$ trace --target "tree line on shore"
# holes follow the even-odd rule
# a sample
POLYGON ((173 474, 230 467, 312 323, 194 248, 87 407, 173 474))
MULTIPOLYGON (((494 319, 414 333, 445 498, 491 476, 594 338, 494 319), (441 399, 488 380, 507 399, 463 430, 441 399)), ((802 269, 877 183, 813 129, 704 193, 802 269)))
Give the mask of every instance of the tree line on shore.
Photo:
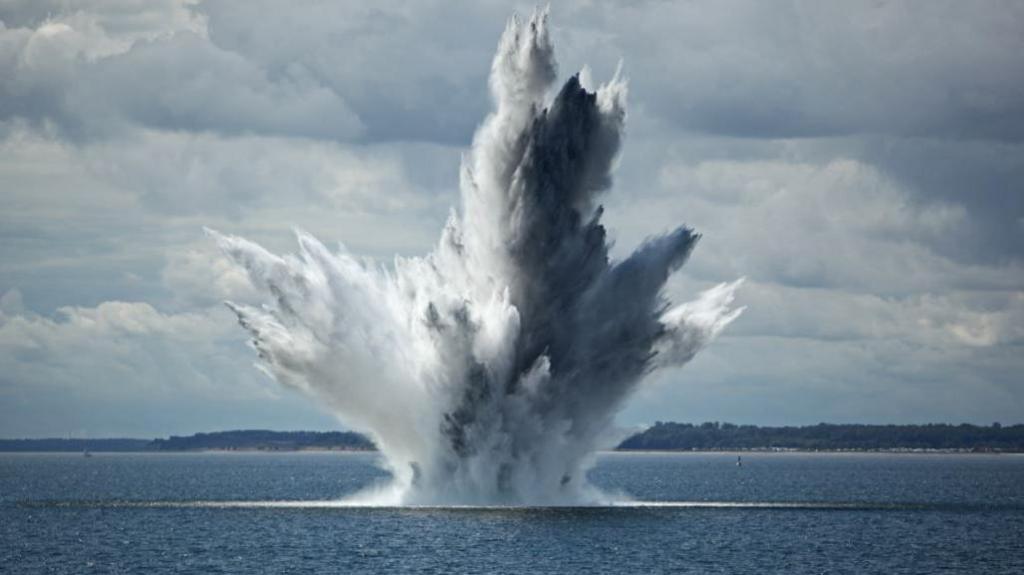
POLYGON ((308 431, 233 430, 229 431, 196 434, 188 436, 171 436, 165 439, 68 439, 58 438, 36 439, 0 439, 0 451, 18 451, 22 452, 41 451, 57 452, 78 451, 131 452, 146 451, 258 450, 264 451, 325 450, 345 450, 349 451, 374 450, 374 444, 362 434, 346 431, 316 432, 308 431))
POLYGON ((620 450, 727 450, 760 449, 833 450, 893 450, 906 449, 995 451, 1018 452, 1024 451, 1024 425, 1005 426, 995 423, 990 426, 939 424, 907 425, 821 424, 800 427, 790 426, 773 427, 713 422, 706 422, 701 424, 658 422, 653 426, 628 438, 619 445, 620 450))
MULTIPOLYGON (((1003 426, 996 422, 990 426, 939 424, 905 425, 821 424, 800 427, 788 426, 775 427, 712 422, 698 424, 658 422, 652 427, 628 437, 616 448, 620 450, 755 450, 760 449, 831 450, 947 450, 1013 452, 1024 452, 1024 424, 1003 426)), ((303 431, 235 430, 156 439, 98 439, 64 438, 34 439, 0 439, 0 452, 48 451, 53 452, 96 451, 119 452, 152 451, 251 450, 270 451, 317 450, 365 451, 374 449, 373 443, 365 436, 355 432, 342 431, 322 432, 303 431)))

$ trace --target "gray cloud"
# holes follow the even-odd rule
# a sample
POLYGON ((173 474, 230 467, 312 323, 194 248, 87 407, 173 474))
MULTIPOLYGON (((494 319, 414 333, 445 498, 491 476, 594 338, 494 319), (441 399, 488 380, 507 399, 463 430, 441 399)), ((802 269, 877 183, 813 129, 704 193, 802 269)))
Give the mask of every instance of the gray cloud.
MULTIPOLYGON (((344 96, 366 126, 365 138, 370 141, 393 140, 420 140, 465 145, 487 109, 486 79, 495 42, 503 28, 511 7, 497 2, 452 3, 448 2, 354 2, 318 3, 301 10, 286 10, 271 0, 240 3, 215 0, 197 7, 208 22, 211 41, 227 49, 246 54, 275 77, 297 69, 344 96)), ((532 5, 524 4, 527 14, 532 5)))
MULTIPOLYGON (((0 222, 0 290, 20 287, 30 308, 45 315, 66 304, 94 306, 108 299, 172 304, 182 299, 163 274, 165 265, 205 240, 200 230, 204 224, 247 235, 279 250, 291 249, 294 242, 291 227, 302 227, 330 241, 342 241, 358 252, 387 260, 395 253, 417 254, 431 244, 445 221, 452 196, 437 172, 455 173, 459 151, 422 144, 364 148, 341 147, 330 142, 253 137, 224 138, 212 135, 153 132, 133 133, 130 137, 76 145, 23 128, 11 129, 0 143, 0 174, 4 204, 0 222)), ((189 293, 184 299, 209 301, 209 297, 189 293)))
POLYGON ((1024 48, 1024 38, 1017 32, 1024 21, 1024 10, 1018 2, 999 2, 984 8, 957 2, 844 2, 840 6, 798 1, 770 3, 733 1, 710 3, 640 4, 610 3, 566 9, 573 26, 597 29, 574 47, 614 58, 625 53, 636 89, 653 112, 686 128, 724 135, 777 138, 874 133, 879 134, 1020 141, 1024 133, 1024 73, 1015 58, 1024 48))
POLYGON ((0 118, 21 117, 39 124, 49 123, 76 139, 114 136, 132 125, 161 129, 225 133, 258 133, 352 140, 363 127, 339 95, 298 73, 269 78, 265 71, 238 54, 220 49, 208 41, 203 30, 179 29, 151 38, 124 39, 108 33, 100 20, 78 13, 62 19, 47 20, 36 28, 0 28, 0 73, 7 79, 2 88, 0 118))
POLYGON ((955 421, 1019 421, 1022 406, 1019 379, 1019 346, 975 347, 924 346, 896 338, 850 341, 766 336, 762 337, 725 337, 689 366, 685 381, 666 376, 652 383, 623 414, 623 420, 652 423, 657 420, 716 420, 764 424, 792 425, 825 422, 871 422, 875 423, 955 421))
POLYGON ((960 233, 944 237, 940 244, 943 252, 964 263, 979 262, 998 264, 1008 261, 1024 262, 1024 229, 1020 220, 1024 207, 1024 144, 973 140, 927 139, 867 139, 860 143, 860 156, 891 176, 922 202, 937 201, 961 205, 969 217, 960 233))
POLYGON ((880 169, 852 158, 838 157, 824 163, 784 160, 712 160, 693 163, 669 159, 659 172, 658 181, 644 192, 645 203, 639 204, 634 196, 609 199, 610 216, 624 219, 617 227, 632 239, 683 218, 717 240, 694 260, 694 272, 713 278, 738 273, 797 286, 856 289, 884 293, 905 293, 950 286, 960 289, 1013 289, 1018 283, 1023 265, 1018 261, 996 266, 953 260, 944 253, 949 242, 969 237, 973 227, 968 210, 955 201, 917 202, 911 192, 880 169))
POLYGON ((264 421, 284 422, 304 419, 308 427, 331 427, 331 420, 283 392, 268 380, 250 376, 246 368, 250 361, 248 351, 232 328, 228 311, 220 307, 173 314, 161 313, 146 303, 109 301, 92 308, 62 307, 54 320, 15 308, 11 291, 0 297, 0 360, 5 368, 0 383, 5 408, 0 427, 0 435, 146 435, 190 432, 197 428, 265 425, 264 421))

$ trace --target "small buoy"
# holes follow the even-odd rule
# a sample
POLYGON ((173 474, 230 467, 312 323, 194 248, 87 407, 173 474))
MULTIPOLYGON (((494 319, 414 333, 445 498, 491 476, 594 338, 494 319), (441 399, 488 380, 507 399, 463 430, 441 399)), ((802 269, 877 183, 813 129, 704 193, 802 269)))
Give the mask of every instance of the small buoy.
POLYGON ((736 466, 741 467, 742 465, 742 460, 741 456, 737 456, 736 466))

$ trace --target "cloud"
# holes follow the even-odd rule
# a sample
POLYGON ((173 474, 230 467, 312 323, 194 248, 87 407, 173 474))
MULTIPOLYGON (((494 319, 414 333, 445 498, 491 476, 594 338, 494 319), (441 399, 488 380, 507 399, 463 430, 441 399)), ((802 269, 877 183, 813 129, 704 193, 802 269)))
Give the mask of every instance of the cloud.
POLYGON ((45 125, 53 125, 75 139, 108 138, 133 126, 226 134, 254 133, 303 136, 345 140, 355 138, 362 129, 361 123, 339 95, 301 74, 284 74, 274 78, 242 56, 219 48, 207 39, 203 30, 184 29, 151 38, 140 38, 128 44, 107 34, 100 19, 88 18, 79 13, 64 19, 47 20, 35 28, 0 28, 0 74, 9 79, 3 84, 0 118, 22 117, 45 125))
POLYGON ((897 423, 1018 421, 1024 405, 1019 386, 1019 346, 969 347, 923 346, 900 339, 830 340, 770 336, 756 337, 725 337, 690 364, 684 374, 668 375, 652 382, 623 413, 622 420, 652 423, 656 420, 699 421, 711 419, 756 424, 803 425, 821 422, 897 423))
POLYGON ((383 211, 415 208, 429 201, 429 196, 412 193, 418 187, 407 178, 400 154, 384 150, 369 150, 343 146, 330 142, 250 136, 227 138, 206 134, 171 133, 147 131, 111 142, 102 142, 81 149, 81 157, 88 170, 97 177, 122 189, 134 189, 146 207, 164 214, 200 214, 238 216, 261 208, 313 203, 335 209, 367 211, 383 211))
POLYGON ((1008 260, 1024 261, 1024 244, 1019 220, 1024 211, 1024 197, 1017 182, 1024 181, 1024 144, 970 140, 920 139, 871 139, 859 143, 856 153, 865 161, 872 164, 896 181, 915 198, 923 202, 934 201, 961 205, 968 217, 967 228, 944 246, 944 252, 961 263, 984 262, 990 264, 1004 263, 1008 260))
POLYGON ((202 17, 193 10, 200 0, 148 0, 141 2, 134 0, 6 0, 0 7, 0 19, 9 27, 25 27, 36 28, 56 17, 91 20, 101 25, 107 34, 126 44, 141 38, 151 38, 172 33, 179 30, 201 30, 206 27, 202 17))
POLYGON ((214 135, 144 131, 118 139, 75 144, 16 125, 0 139, 0 177, 4 207, 0 219, 0 290, 21 287, 28 307, 44 314, 69 303, 93 306, 110 299, 145 300, 169 307, 196 296, 178 294, 182 282, 164 274, 166 263, 204 242, 203 225, 245 234, 284 252, 294 246, 293 228, 301 227, 331 242, 342 241, 360 253, 388 260, 396 253, 411 254, 426 252, 444 223, 454 193, 443 175, 456 174, 459 150, 423 144, 355 147, 322 141, 264 137, 223 137, 214 135))
POLYGON ((794 286, 839 288, 892 294, 925 291, 936 288, 981 289, 1014 289, 1022 271, 1021 264, 1012 262, 996 266, 964 264, 946 256, 945 246, 971 235, 973 226, 961 204, 950 202, 920 202, 899 183, 868 164, 850 158, 834 158, 823 163, 782 160, 715 160, 687 163, 686 159, 668 160, 660 170, 656 189, 645 193, 643 204, 631 196, 609 199, 610 215, 629 239, 683 220, 709 235, 694 257, 692 272, 708 280, 740 274, 762 281, 772 281, 794 286))
MULTIPOLYGON (((11 77, 6 114, 51 119, 88 138, 116 119, 162 128, 289 135, 359 141, 421 140, 465 144, 487 106, 484 84, 489 54, 510 7, 497 3, 318 3, 298 9, 275 2, 257 1, 242 3, 211 0, 204 2, 159 2, 144 6, 87 2, 70 11, 64 4, 17 2, 0 13, 6 25, 0 50, 4 73, 11 77), (76 93, 65 99, 57 95, 70 86, 76 93), (82 59, 87 72, 71 69, 82 59)), ((603 71, 625 56, 634 87, 635 109, 676 127, 710 134, 760 138, 813 137, 859 134, 1020 142, 1024 133, 1024 75, 1013 56, 1024 49, 1018 30, 1024 19, 1024 10, 1012 3, 990 11, 954 2, 909 5, 848 2, 841 11, 800 2, 765 5, 753 2, 671 4, 652 10, 649 4, 570 2, 555 6, 556 41, 561 59, 570 71, 589 61, 603 71)))
MULTIPOLYGON (((162 314, 147 303, 109 301, 92 308, 65 307, 58 310, 56 320, 26 312, 0 316, 0 343, 5 353, 5 364, 16 370, 20 365, 40 376, 30 378, 49 386, 75 386, 85 373, 105 370, 140 375, 137 385, 156 388, 178 378, 192 383, 203 382, 210 383, 209 374, 194 374, 189 368, 182 374, 180 369, 165 370, 159 364, 174 361, 165 345, 190 341, 203 342, 231 339, 230 324, 224 324, 212 313, 162 314), (23 362, 33 358, 46 358, 45 362, 23 362)), ((119 378, 115 377, 89 381, 87 385, 99 386, 108 385, 119 378)))
POLYGON ((0 296, 0 313, 7 315, 16 315, 24 312, 24 307, 23 298, 20 290, 15 288, 9 290, 0 296))
MULTIPOLYGON (((473 131, 488 109, 486 80, 493 49, 512 8, 505 3, 491 2, 458 3, 444 2, 366 2, 351 1, 311 4, 297 11, 272 0, 259 0, 241 3, 212 0, 196 8, 208 22, 211 40, 225 49, 244 54, 272 75, 288 74, 298 70, 344 96, 366 127, 363 138, 367 141, 419 140, 447 144, 468 145, 473 131)), ((528 13, 534 5, 526 3, 520 13, 528 13)))
POLYGON ((94 307, 64 307, 54 319, 12 308, 18 292, 8 291, 0 300, 4 303, 0 316, 0 361, 6 367, 0 379, 0 397, 4 397, 4 417, 0 419, 0 435, 41 435, 82 431, 88 434, 147 434, 192 431, 189 426, 210 426, 215 420, 208 419, 211 406, 220 412, 233 411, 219 425, 256 424, 265 416, 258 400, 276 404, 291 417, 307 417, 313 426, 322 427, 331 420, 282 393, 265 378, 252 377, 251 359, 227 311, 222 306, 180 313, 163 313, 146 303, 109 301, 94 307), (194 406, 207 417, 195 418, 194 406))
POLYGON ((921 347, 960 349, 975 347, 1017 346, 1024 342, 1024 295, 1024 291, 949 292, 941 294, 918 293, 897 297, 828 289, 812 289, 786 286, 773 283, 747 283, 743 293, 744 300, 750 310, 731 335, 737 337, 787 337, 839 342, 897 341, 921 347))
POLYGON ((798 137, 873 133, 878 134, 1020 141, 1024 134, 1024 73, 1013 56, 1024 49, 1024 39, 1016 32, 1024 21, 1024 8, 1015 4, 1001 4, 998 9, 984 10, 958 2, 904 3, 847 2, 840 8, 804 2, 764 3, 736 1, 687 3, 653 6, 643 3, 580 3, 564 8, 572 27, 591 32, 572 34, 569 48, 575 61, 583 51, 591 60, 627 55, 631 79, 647 111, 684 128, 713 134, 763 138, 798 137))

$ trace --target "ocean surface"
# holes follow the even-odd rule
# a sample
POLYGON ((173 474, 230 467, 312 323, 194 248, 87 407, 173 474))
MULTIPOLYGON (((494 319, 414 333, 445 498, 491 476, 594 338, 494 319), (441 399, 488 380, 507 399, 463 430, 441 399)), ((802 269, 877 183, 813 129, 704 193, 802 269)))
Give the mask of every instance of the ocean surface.
POLYGON ((735 454, 602 454, 589 477, 605 490, 629 494, 638 504, 620 507, 578 508, 345 508, 329 503, 387 478, 374 464, 374 453, 279 453, 75 454, 0 454, 0 573, 745 573, 972 573, 1024 574, 1024 455, 748 453, 738 468, 735 454))

